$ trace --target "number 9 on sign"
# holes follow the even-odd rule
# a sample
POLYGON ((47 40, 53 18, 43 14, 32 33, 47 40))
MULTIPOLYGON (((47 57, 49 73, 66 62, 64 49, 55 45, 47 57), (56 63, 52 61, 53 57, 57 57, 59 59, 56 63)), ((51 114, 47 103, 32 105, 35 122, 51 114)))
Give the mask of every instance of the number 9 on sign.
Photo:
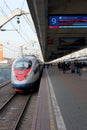
POLYGON ((55 24, 56 26, 57 22, 56 18, 52 18, 51 21, 54 26, 55 24))

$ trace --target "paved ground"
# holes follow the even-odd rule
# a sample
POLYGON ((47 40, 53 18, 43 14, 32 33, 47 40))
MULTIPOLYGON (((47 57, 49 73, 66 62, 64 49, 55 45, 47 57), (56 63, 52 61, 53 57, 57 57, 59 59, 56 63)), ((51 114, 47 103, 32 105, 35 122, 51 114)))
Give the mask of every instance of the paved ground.
POLYGON ((56 67, 53 67, 48 69, 48 73, 50 77, 52 86, 57 100, 58 105, 60 108, 61 113, 64 120, 65 125, 67 130, 87 130, 87 73, 82 74, 82 76, 78 76, 77 74, 73 74, 69 73, 63 74, 61 71, 60 73, 56 67))

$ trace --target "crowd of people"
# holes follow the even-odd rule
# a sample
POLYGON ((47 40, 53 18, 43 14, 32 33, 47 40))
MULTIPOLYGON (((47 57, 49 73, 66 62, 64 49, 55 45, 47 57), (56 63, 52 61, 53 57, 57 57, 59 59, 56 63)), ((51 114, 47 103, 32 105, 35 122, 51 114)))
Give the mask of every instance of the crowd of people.
POLYGON ((66 61, 60 62, 58 62, 58 69, 63 71, 63 73, 67 73, 65 72, 70 71, 72 73, 76 73, 80 76, 81 76, 82 70, 83 67, 87 67, 87 64, 85 62, 81 62, 77 60, 73 62, 68 61, 70 62, 64 62, 66 61))

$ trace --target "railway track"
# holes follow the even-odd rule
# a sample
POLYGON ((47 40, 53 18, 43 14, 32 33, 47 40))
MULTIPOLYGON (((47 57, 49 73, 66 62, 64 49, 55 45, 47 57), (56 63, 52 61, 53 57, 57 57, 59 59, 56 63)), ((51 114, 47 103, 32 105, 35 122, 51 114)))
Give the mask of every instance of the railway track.
POLYGON ((25 95, 16 94, 12 95, 9 99, 8 101, 7 99, 7 102, 3 104, 0 108, 0 130, 16 130, 18 127, 20 123, 20 121, 26 109, 26 108, 30 101, 31 95, 25 95))
POLYGON ((0 88, 0 109, 2 105, 14 94, 12 89, 11 84, 6 84, 4 87, 0 88))
POLYGON ((11 81, 9 80, 7 81, 6 81, 2 83, 0 83, 0 88, 1 88, 11 83, 11 81))

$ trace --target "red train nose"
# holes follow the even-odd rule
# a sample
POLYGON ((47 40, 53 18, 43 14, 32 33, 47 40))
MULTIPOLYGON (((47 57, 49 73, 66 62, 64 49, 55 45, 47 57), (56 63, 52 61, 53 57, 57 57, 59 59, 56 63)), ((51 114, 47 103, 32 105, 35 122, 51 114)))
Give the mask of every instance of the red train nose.
POLYGON ((17 79, 17 80, 21 81, 25 79, 28 74, 30 70, 31 69, 27 69, 23 70, 14 70, 15 75, 17 79))

